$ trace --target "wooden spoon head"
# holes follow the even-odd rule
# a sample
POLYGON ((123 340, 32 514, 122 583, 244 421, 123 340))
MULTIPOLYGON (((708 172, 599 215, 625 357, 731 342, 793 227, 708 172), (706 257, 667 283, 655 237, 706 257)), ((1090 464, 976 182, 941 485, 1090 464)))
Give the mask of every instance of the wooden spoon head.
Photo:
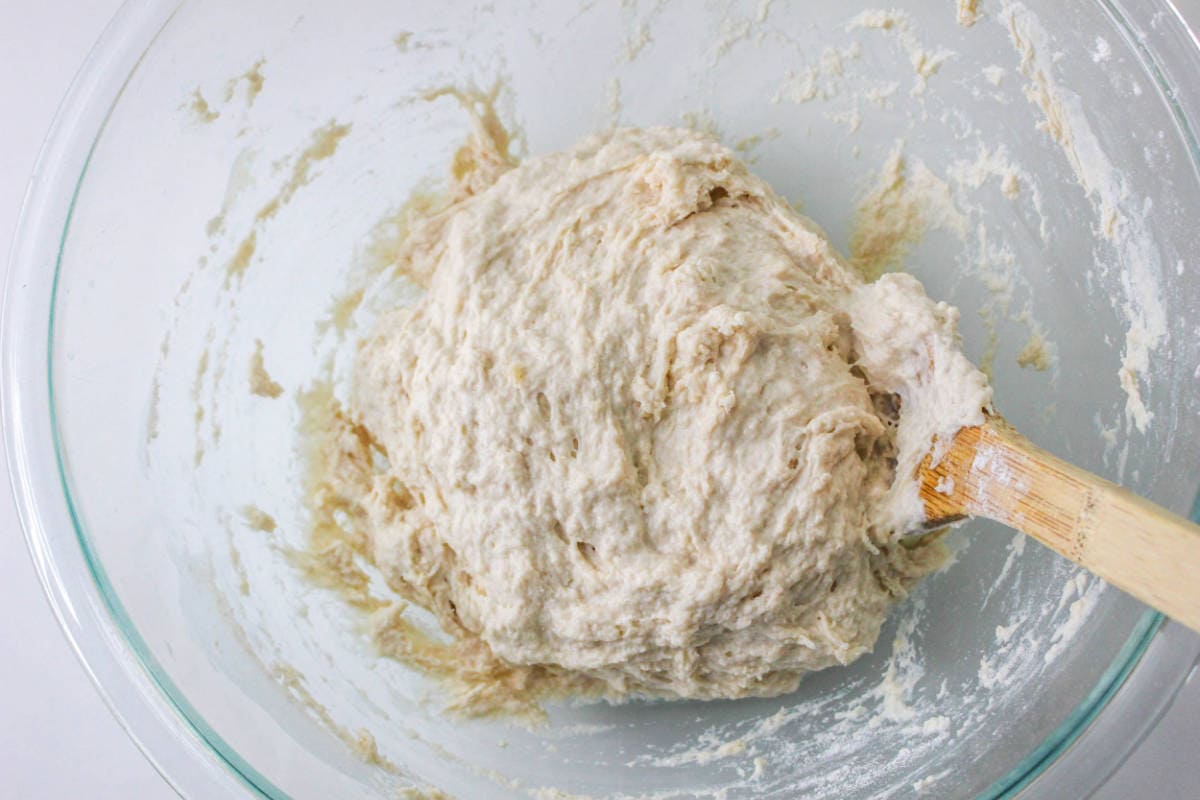
POLYGON ((1019 502, 1020 482, 1004 480, 1023 468, 1014 461, 1021 453, 1014 451, 1014 445, 1023 439, 1002 417, 992 414, 987 417, 983 425, 962 428, 955 435, 948 449, 936 464, 932 463, 932 455, 926 457, 919 468, 920 494, 925 510, 925 529, 935 528, 978 515, 994 517, 994 512, 1019 502))
POLYGON ((928 530, 956 522, 969 516, 967 505, 971 466, 974 462, 982 432, 982 426, 973 426, 960 429, 956 434, 948 450, 936 464, 932 463, 932 453, 926 456, 919 469, 920 495, 925 511, 924 529, 928 530))
POLYGON ((924 504, 927 529, 975 516, 989 518, 1023 530, 1025 521, 1030 520, 1057 530, 1070 528, 1070 513, 1059 508, 1062 492, 1047 484, 1073 480, 1063 471, 1075 469, 1032 445, 999 415, 989 414, 983 425, 963 428, 958 431, 942 458, 935 464, 927 456, 919 469, 920 495, 924 504))

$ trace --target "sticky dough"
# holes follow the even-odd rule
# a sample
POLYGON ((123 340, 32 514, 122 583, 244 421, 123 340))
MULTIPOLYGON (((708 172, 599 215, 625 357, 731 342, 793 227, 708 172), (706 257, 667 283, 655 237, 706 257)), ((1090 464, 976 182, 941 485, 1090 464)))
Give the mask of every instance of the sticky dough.
POLYGON ((572 149, 514 164, 483 134, 455 159, 452 201, 417 221, 400 251, 399 267, 426 290, 416 305, 389 312, 361 344, 348 411, 357 439, 370 442, 377 462, 366 485, 340 487, 366 520, 367 552, 393 587, 435 613, 446 632, 485 644, 498 659, 516 665, 552 665, 606 686, 609 693, 701 698, 778 694, 793 689, 804 672, 850 662, 871 648, 889 608, 944 559, 940 544, 899 542, 922 516, 914 473, 921 458, 961 426, 980 423, 991 389, 959 350, 955 309, 929 299, 916 279, 897 272, 865 284, 818 230, 713 138, 683 129, 627 129, 586 139, 572 149))

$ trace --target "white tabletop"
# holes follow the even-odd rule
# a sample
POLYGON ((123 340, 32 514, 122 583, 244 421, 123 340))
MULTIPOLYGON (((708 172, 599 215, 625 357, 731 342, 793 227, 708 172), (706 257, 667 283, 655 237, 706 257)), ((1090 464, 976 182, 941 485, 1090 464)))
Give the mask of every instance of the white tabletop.
MULTIPOLYGON (((133 745, 101 701, 54 621, 30 562, 7 488, 7 472, 0 458, 0 641, 6 654, 0 661, 0 796, 14 800, 67 798, 156 800, 176 796, 133 745)), ((119 0, 0 0, 0 110, 0 252, 6 253, 26 183, 43 136, 58 103, 83 56, 120 4, 119 0)), ((1170 800, 1200 797, 1200 680, 1194 674, 1163 722, 1096 797, 1103 800, 1147 796, 1170 800)), ((1200 22, 1200 0, 1177 0, 1176 4, 1200 22)))

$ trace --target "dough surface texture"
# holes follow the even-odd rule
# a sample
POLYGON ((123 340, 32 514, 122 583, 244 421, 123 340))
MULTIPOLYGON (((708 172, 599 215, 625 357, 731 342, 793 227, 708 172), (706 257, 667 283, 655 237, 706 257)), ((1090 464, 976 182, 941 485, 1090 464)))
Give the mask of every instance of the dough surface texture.
POLYGON ((960 352, 954 308, 929 300, 916 278, 895 272, 868 284, 854 273, 821 232, 714 139, 685 129, 620 129, 586 139, 572 149, 515 164, 480 135, 456 159, 449 201, 415 221, 399 253, 399 269, 426 290, 415 304, 387 313, 360 346, 347 414, 360 441, 370 441, 377 461, 365 488, 341 487, 363 516, 367 554, 396 590, 433 612, 447 634, 484 644, 496 658, 513 665, 542 665, 584 677, 613 695, 722 698, 787 693, 805 672, 851 662, 872 647, 888 610, 944 559, 941 544, 899 541, 922 517, 914 473, 922 458, 961 426, 981 423, 991 395, 985 379, 960 352))

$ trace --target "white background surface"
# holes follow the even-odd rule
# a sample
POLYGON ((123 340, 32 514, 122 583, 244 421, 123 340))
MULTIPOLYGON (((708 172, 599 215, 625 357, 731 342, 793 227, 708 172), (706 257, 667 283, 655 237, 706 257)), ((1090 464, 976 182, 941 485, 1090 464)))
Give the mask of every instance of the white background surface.
MULTIPOLYGON (((134 746, 101 701, 54 621, 34 572, 14 513, 5 466, 0 458, 0 798, 16 800, 70 798, 159 800, 176 796, 134 746)), ((0 0, 0 253, 7 253, 26 183, 43 136, 78 65, 120 4, 119 0, 0 0)), ((1151 796, 1164 800, 1200 798, 1200 679, 1193 679, 1157 730, 1097 796, 1105 800, 1151 796)), ((1200 19, 1200 0, 1180 0, 1194 21, 1200 19)), ((0 265, 0 276, 7 268, 6 258, 0 265)))

